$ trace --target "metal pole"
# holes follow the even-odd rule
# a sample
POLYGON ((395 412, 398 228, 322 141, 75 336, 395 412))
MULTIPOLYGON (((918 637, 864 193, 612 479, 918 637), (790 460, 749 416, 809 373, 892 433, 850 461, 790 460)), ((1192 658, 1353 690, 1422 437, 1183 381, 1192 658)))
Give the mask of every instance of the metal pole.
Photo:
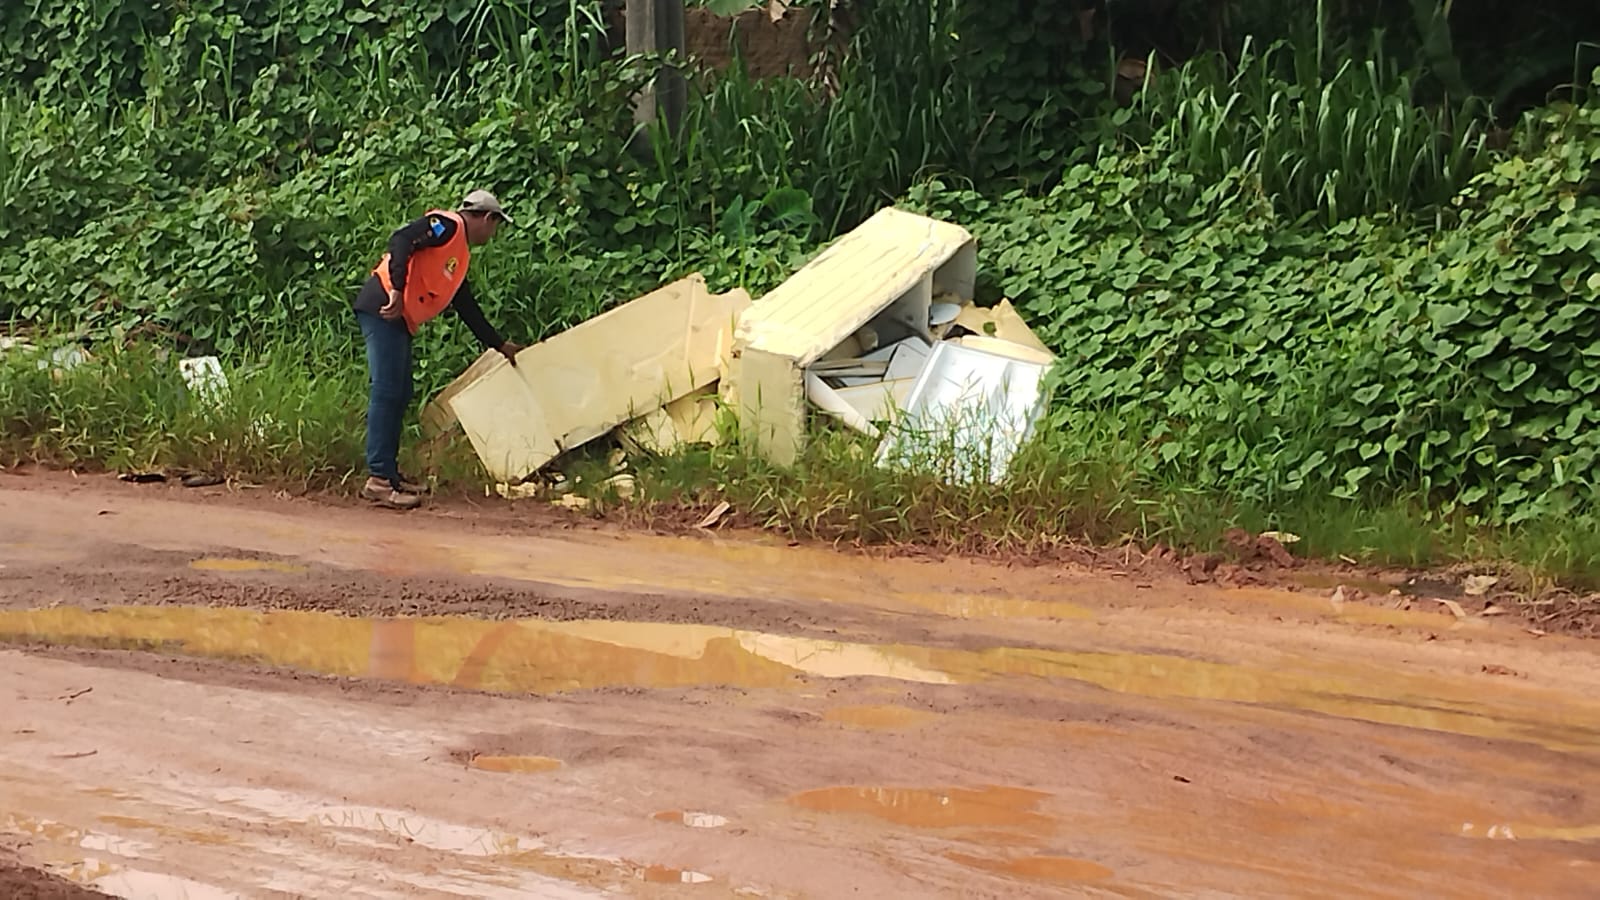
MULTIPOLYGON (((677 59, 683 60, 686 50, 685 23, 685 0, 656 0, 655 24, 659 51, 672 53, 677 59)), ((665 118, 670 133, 676 137, 680 132, 687 100, 687 84, 682 71, 674 67, 667 67, 659 73, 657 81, 657 101, 660 115, 665 118)))
MULTIPOLYGON (((656 46, 656 0, 625 0, 625 49, 629 56, 653 52, 656 46)), ((634 119, 636 125, 642 126, 654 121, 656 116, 655 79, 651 78, 635 98, 634 119)))
MULTIPOLYGON (((628 54, 676 52, 681 58, 685 48, 684 0, 625 0, 625 28, 626 50, 628 54)), ((665 118, 669 130, 675 135, 681 124, 687 95, 687 86, 681 73, 670 66, 657 71, 635 99, 634 120, 637 126, 646 126, 656 121, 658 116, 665 118)))

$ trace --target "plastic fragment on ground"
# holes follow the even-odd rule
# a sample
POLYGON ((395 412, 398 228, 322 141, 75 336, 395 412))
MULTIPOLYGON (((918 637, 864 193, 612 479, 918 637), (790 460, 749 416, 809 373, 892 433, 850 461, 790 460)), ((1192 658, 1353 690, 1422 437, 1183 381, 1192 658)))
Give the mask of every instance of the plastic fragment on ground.
POLYGON ((619 474, 613 476, 605 481, 605 485, 614 490, 618 497, 623 500, 630 500, 635 496, 637 489, 637 480, 633 474, 619 474))
POLYGON ((42 356, 35 361, 35 368, 41 371, 49 369, 53 377, 59 381, 67 372, 92 360, 93 356, 81 347, 71 345, 58 347, 45 354, 43 349, 21 338, 9 337, 0 337, 0 352, 14 352, 20 355, 42 356))
MULTIPOLYGON (((215 410, 222 409, 231 396, 231 388, 217 356, 205 356, 181 359, 178 364, 180 374, 192 395, 203 404, 215 410)), ((280 424, 271 414, 262 414, 251 423, 249 433, 260 441, 268 441, 268 430, 280 424)))
POLYGON ((494 487, 496 493, 507 500, 530 499, 537 499, 544 495, 547 491, 544 486, 536 482, 525 482, 516 484, 497 483, 494 487))
POLYGON ((731 510, 731 504, 726 501, 720 501, 712 510, 697 523, 695 527, 699 529, 709 529, 716 525, 721 519, 725 515, 731 510))
POLYGON ((820 377, 847 378, 862 378, 880 380, 886 376, 889 364, 887 360, 857 359, 818 361, 806 370, 820 377))
MULTIPOLYGON (((845 387, 850 387, 904 378, 913 378, 920 373, 931 351, 931 345, 920 337, 912 336, 866 354, 860 358, 865 362, 882 363, 884 367, 881 374, 865 377, 841 376, 840 381, 845 387)), ((833 373, 819 371, 814 364, 811 369, 819 374, 832 375, 833 373)))
POLYGON ((953 323, 965 307, 960 304, 945 302, 935 302, 930 308, 930 326, 936 328, 953 323))

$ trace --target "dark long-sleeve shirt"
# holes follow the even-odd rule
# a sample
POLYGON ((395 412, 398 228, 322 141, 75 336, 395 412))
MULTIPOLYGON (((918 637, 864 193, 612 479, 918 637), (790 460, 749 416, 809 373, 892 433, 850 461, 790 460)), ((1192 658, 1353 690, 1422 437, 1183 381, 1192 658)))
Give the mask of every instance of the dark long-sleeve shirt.
MULTIPOLYGON (((436 216, 424 216, 396 230, 388 243, 390 279, 395 288, 403 291, 410 257, 416 249, 442 246, 451 240, 459 226, 452 220, 436 216)), ((487 321, 467 279, 463 279, 446 311, 454 311, 483 346, 490 349, 498 348, 504 341, 496 329, 487 321)), ((388 301, 388 295, 375 272, 367 280, 353 303, 354 309, 376 315, 388 301)))

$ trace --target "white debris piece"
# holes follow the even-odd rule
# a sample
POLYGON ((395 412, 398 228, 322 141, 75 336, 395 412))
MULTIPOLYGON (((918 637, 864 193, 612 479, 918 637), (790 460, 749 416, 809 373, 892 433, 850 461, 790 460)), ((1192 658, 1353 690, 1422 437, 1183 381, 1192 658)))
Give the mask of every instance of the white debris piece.
MULTIPOLYGON (((783 466, 794 463, 805 443, 806 399, 812 394, 806 373, 818 360, 832 360, 844 346, 846 359, 882 349, 914 335, 926 346, 934 339, 929 316, 935 297, 951 296, 960 303, 972 299, 976 272, 976 244, 970 233, 961 227, 888 206, 834 243, 742 314, 736 331, 730 390, 742 432, 756 453, 783 466)), ((861 374, 870 380, 882 380, 888 372, 861 374)))
POLYGON ((878 449, 878 465, 911 468, 932 468, 949 481, 967 482, 973 472, 983 472, 992 484, 1003 480, 1012 457, 1031 436, 1046 407, 1046 399, 1041 390, 1047 364, 997 354, 951 342, 939 342, 911 390, 904 415, 878 449))
POLYGON ((217 356, 205 356, 179 360, 180 373, 189 389, 196 397, 212 407, 219 407, 227 400, 230 388, 217 356))

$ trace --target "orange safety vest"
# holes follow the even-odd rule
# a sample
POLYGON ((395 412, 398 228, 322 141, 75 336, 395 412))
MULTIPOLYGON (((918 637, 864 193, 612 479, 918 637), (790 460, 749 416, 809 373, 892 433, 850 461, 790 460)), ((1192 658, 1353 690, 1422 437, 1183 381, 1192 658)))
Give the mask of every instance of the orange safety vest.
MULTIPOLYGON (((409 256, 403 292, 403 318, 411 334, 415 335, 421 324, 438 315, 449 305, 466 276, 470 259, 470 251, 463 219, 458 213, 435 209, 427 215, 452 220, 456 226, 452 239, 442 246, 417 249, 409 256)), ((386 292, 394 290, 389 272, 390 255, 386 252, 374 270, 386 292)))

